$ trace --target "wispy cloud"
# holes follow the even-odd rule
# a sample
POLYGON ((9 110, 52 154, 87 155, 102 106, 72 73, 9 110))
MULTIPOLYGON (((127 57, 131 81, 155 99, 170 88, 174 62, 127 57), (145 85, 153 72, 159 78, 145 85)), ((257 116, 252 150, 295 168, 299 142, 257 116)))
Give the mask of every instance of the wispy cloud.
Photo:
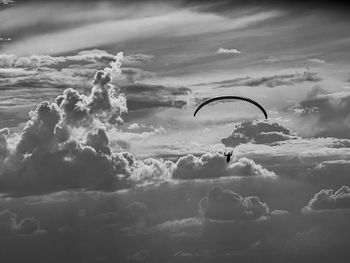
MULTIPOLYGON (((256 23, 261 22, 281 15, 276 11, 264 11, 251 14, 246 14, 236 18, 225 17, 211 13, 199 13, 194 11, 183 9, 184 10, 174 11, 146 16, 135 17, 120 19, 121 18, 106 19, 100 14, 100 19, 91 23, 69 28, 65 28, 48 33, 46 32, 38 32, 36 28, 31 28, 27 29, 30 34, 19 42, 15 42, 5 47, 3 53, 19 54, 23 53, 30 54, 49 54, 66 52, 79 49, 119 43, 127 41, 146 39, 154 39, 160 36, 174 38, 179 37, 194 36, 204 34, 223 32, 245 28, 256 23)), ((23 14, 24 18, 19 17, 17 22, 18 26, 18 31, 20 27, 26 27, 25 22, 27 15, 23 14), (23 18, 23 24, 20 23, 23 18)), ((76 12, 77 18, 85 19, 86 14, 76 12)), ((59 7, 60 12, 66 12, 66 8, 59 7)))

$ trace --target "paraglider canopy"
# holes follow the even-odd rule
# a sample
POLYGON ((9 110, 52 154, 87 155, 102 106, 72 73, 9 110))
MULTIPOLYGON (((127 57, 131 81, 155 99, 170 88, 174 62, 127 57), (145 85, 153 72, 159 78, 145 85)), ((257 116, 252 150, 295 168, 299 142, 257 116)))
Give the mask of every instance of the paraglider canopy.
POLYGON ((257 102, 251 99, 246 97, 236 96, 220 96, 218 97, 214 97, 207 100, 200 104, 197 108, 194 113, 194 116, 196 116, 197 112, 206 105, 212 102, 221 100, 232 99, 238 100, 245 101, 254 105, 260 109, 263 113, 266 119, 268 118, 266 110, 257 102))

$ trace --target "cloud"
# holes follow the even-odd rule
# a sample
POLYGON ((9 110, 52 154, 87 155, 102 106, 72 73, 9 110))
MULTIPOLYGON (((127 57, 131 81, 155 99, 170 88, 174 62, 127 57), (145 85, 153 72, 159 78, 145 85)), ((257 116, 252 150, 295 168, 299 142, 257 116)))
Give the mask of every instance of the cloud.
POLYGON ((0 37, 0 42, 4 42, 11 41, 11 38, 8 38, 0 37))
POLYGON ((126 79, 127 83, 135 83, 143 80, 148 78, 149 79, 153 77, 154 77, 155 74, 147 71, 145 71, 139 68, 125 68, 125 66, 122 70, 122 73, 123 75, 126 79))
POLYGON ((276 122, 256 121, 252 122, 250 121, 248 122, 239 123, 234 129, 231 135, 225 138, 222 138, 221 141, 226 147, 234 147, 238 145, 247 143, 264 144, 274 144, 272 143, 288 140, 292 140, 298 138, 293 132, 276 122))
POLYGON ((346 186, 343 186, 340 188, 335 192, 331 189, 323 189, 319 192, 314 195, 314 196, 309 202, 306 207, 303 208, 303 211, 314 211, 334 209, 349 209, 350 207, 350 187, 346 186))
POLYGON ((200 85, 215 85, 215 88, 225 88, 246 86, 251 87, 266 86, 264 87, 272 88, 282 86, 291 86, 305 82, 314 82, 312 83, 320 82, 323 78, 319 77, 317 72, 305 71, 302 73, 277 74, 272 76, 252 77, 248 76, 214 82, 197 84, 200 85))
POLYGON ((2 153, 6 155, 0 172, 1 191, 7 193, 27 194, 55 191, 72 188, 96 188, 125 187, 124 182, 130 175, 135 159, 130 153, 112 152, 109 147, 109 141, 105 131, 110 123, 115 124, 122 121, 121 116, 127 110, 125 97, 121 94, 117 94, 115 87, 112 83, 120 71, 120 62, 123 54, 119 54, 115 62, 111 62, 111 67, 97 72, 93 81, 90 95, 86 96, 71 88, 65 90, 62 95, 58 96, 54 103, 44 102, 40 103, 35 110, 30 113, 31 118, 27 123, 21 133, 17 142, 9 148, 6 139, 8 130, 2 130, 1 139, 2 153))
POLYGON ((183 219, 167 221, 157 225, 153 227, 148 231, 153 232, 163 232, 174 233, 189 232, 196 233, 202 228, 203 224, 203 220, 199 218, 183 218, 183 219))
POLYGON ((206 179, 223 177, 238 176, 263 176, 272 177, 276 174, 265 169, 260 165, 256 164, 251 160, 246 158, 242 158, 237 160, 233 160, 233 163, 227 165, 225 158, 223 158, 223 154, 218 152, 213 152, 204 154, 202 156, 198 157, 191 155, 184 156, 180 158, 177 162, 172 174, 172 178, 177 179, 206 179))
POLYGON ((0 3, 0 7, 1 5, 6 6, 12 6, 16 4, 16 2, 12 0, 1 0, 0 3))
POLYGON ((242 54, 240 53, 242 52, 237 49, 233 49, 219 48, 216 53, 219 54, 242 54))
POLYGON ((0 213, 0 232, 2 235, 6 234, 10 234, 14 232, 16 230, 17 224, 17 215, 8 210, 2 210, 0 213))
POLYGON ((150 257, 150 252, 148 250, 144 249, 142 250, 141 250, 129 257, 129 259, 133 261, 142 262, 148 260, 150 257))
MULTIPOLYGON (((161 9, 157 14, 151 13, 151 16, 143 11, 148 8, 138 5, 123 13, 123 9, 119 6, 107 5, 110 9, 115 10, 115 16, 103 17, 111 12, 102 7, 101 13, 96 15, 99 19, 96 18, 88 23, 83 23, 86 19, 86 14, 77 13, 75 19, 75 26, 67 27, 62 27, 61 23, 68 24, 60 21, 52 21, 52 17, 48 17, 40 12, 38 16, 52 25, 60 25, 60 30, 53 30, 49 33, 33 28, 36 24, 32 25, 32 19, 36 20, 39 18, 29 18, 24 9, 18 10, 14 15, 20 18, 17 22, 18 27, 17 30, 25 28, 34 34, 23 37, 20 42, 14 42, 4 48, 3 52, 11 54, 54 54, 65 53, 77 50, 95 47, 114 45, 128 41, 146 41, 161 35, 164 37, 177 38, 230 31, 245 28, 253 24, 267 20, 279 16, 281 12, 273 11, 265 11, 254 13, 250 13, 239 17, 231 18, 209 13, 202 13, 187 9, 174 10, 174 8, 161 9)), ((68 11, 66 5, 56 5, 54 10, 63 13, 68 11)), ((10 26, 3 25, 8 31, 10 26)), ((52 13, 52 6, 47 12, 52 13)))
POLYGON ((121 86, 121 92, 125 93, 127 97, 128 101, 128 107, 131 111, 134 110, 140 110, 151 109, 161 107, 166 107, 181 108, 187 105, 187 100, 188 94, 192 92, 189 88, 183 87, 169 87, 161 85, 155 85, 139 83, 129 84, 121 86))
POLYGON ((298 107, 295 108, 296 112, 301 118, 300 122, 305 125, 310 135, 317 136, 326 137, 349 138, 350 118, 349 119, 350 103, 350 92, 347 90, 343 90, 331 93, 318 87, 311 90, 305 99, 300 102, 298 107))
POLYGON ((131 67, 140 66, 146 63, 150 63, 154 58, 154 56, 149 54, 146 54, 139 53, 135 54, 130 54, 124 58, 123 63, 123 65, 127 67, 131 67))
MULTIPOLYGON (((161 86, 144 85, 124 86, 118 89, 116 84, 122 72, 121 62, 124 55, 120 52, 113 60, 107 53, 96 50, 86 52, 82 51, 76 56, 60 58, 64 61, 72 60, 81 62, 89 60, 94 64, 97 59, 107 59, 110 66, 96 72, 91 83, 90 93, 86 95, 75 88, 67 88, 51 103, 46 101, 39 103, 35 110, 30 112, 30 118, 19 135, 9 133, 8 128, 0 131, 0 160, 2 164, 0 172, 0 191, 4 193, 22 195, 53 192, 68 189, 88 189, 111 190, 129 187, 136 183, 156 183, 170 180, 175 166, 174 162, 152 159, 137 161, 131 153, 122 152, 120 144, 126 148, 128 142, 122 143, 127 136, 122 132, 113 132, 123 122, 122 115, 128 111, 127 100, 123 93, 135 94, 137 98, 144 100, 147 96, 154 100, 154 105, 149 101, 148 107, 174 106, 174 100, 170 103, 165 101, 189 92, 188 88, 169 88, 161 86), (112 150, 109 136, 112 136, 115 150, 112 150), (18 138, 10 142, 10 137, 18 138)), ((135 135, 141 136, 163 132, 162 128, 157 129, 152 126, 139 125, 135 135)), ((22 66, 29 67, 37 64, 56 65, 51 59, 40 57, 36 59, 30 59, 28 63, 20 62, 22 66)), ((128 105, 133 106, 133 96, 129 96, 128 105)), ((7 59, 9 66, 17 63, 7 59)), ((236 165, 232 170, 245 169, 236 165)))
MULTIPOLYGON (((76 54, 64 56, 36 55, 26 57, 13 55, 0 54, 0 90, 2 90, 4 99, 0 103, 0 107, 4 107, 4 113, 9 112, 1 118, 0 125, 5 126, 14 123, 19 123, 25 121, 28 109, 34 107, 43 99, 50 100, 55 96, 60 95, 62 90, 68 90, 70 87, 80 93, 90 93, 91 79, 95 78, 96 71, 105 69, 112 63, 116 62, 116 56, 101 50, 93 49, 81 51, 76 54), (36 96, 30 95, 35 88, 36 96)), ((146 84, 142 83, 145 79, 154 78, 154 73, 146 71, 140 68, 145 63, 149 63, 153 57, 149 55, 139 53, 123 56, 123 60, 120 66, 120 71, 112 82, 119 87, 119 92, 124 93, 128 101, 128 105, 129 111, 134 111, 148 109, 146 113, 158 107, 174 107, 181 108, 186 105, 188 95, 192 91, 185 87, 176 87, 146 84)))
POLYGON ((40 227, 40 223, 37 219, 33 218, 24 218, 20 221, 18 223, 17 216, 17 215, 9 210, 3 210, 1 211, 0 212, 0 234, 3 235, 29 235, 34 234, 39 232, 43 232, 43 231, 40 227))
POLYGON ((293 55, 281 55, 277 56, 269 56, 266 60, 265 58, 265 62, 270 63, 282 62, 287 61, 291 61, 296 59, 297 58, 293 55))
POLYGON ((4 129, 0 129, 0 163, 2 163, 3 159, 8 155, 9 151, 8 145, 7 138, 10 133, 9 129, 5 128, 4 129))
POLYGON ((308 62, 319 64, 325 64, 326 62, 326 61, 321 59, 315 58, 311 59, 308 59, 308 62))
POLYGON ((205 218, 219 220, 253 220, 269 214, 269 207, 265 203, 261 202, 257 196, 243 197, 236 193, 229 190, 223 190, 219 187, 215 187, 208 192, 207 196, 201 199, 200 204, 200 208, 205 218))
POLYGON ((151 158, 147 158, 149 159, 146 159, 141 162, 137 162, 132 176, 131 178, 140 183, 150 183, 154 184, 154 183, 166 181, 170 180, 176 165, 173 162, 169 161, 165 161, 151 158))
MULTIPOLYGON (((0 64, 2 68, 21 68, 29 70, 39 68, 56 68, 64 64, 73 65, 79 65, 80 67, 88 65, 91 66, 93 65, 106 66, 111 62, 116 60, 116 57, 110 54, 105 51, 97 49, 93 49, 89 50, 85 50, 81 51, 74 55, 60 56, 42 55, 20 56, 8 54, 2 54, 0 57, 0 64)), ((126 56, 126 63, 127 61, 131 66, 134 60, 133 56, 129 57, 126 56)), ((138 55, 141 56, 141 54, 138 55)))
POLYGON ((40 229, 40 223, 37 219, 33 218, 23 218, 18 224, 17 228, 18 234, 27 235, 35 233, 39 231, 40 229))

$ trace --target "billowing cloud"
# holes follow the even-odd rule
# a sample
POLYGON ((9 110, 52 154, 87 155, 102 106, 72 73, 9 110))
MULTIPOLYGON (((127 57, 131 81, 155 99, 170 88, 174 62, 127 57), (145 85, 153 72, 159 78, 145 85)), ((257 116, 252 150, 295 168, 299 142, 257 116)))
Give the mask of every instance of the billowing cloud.
POLYGON ((349 209, 350 207, 350 187, 346 186, 343 186, 335 192, 331 189, 322 189, 320 192, 316 193, 314 197, 310 200, 308 204, 304 209, 304 211, 313 210, 317 210, 340 209, 349 209))
POLYGON ((29 235, 37 233, 41 231, 42 232, 43 231, 40 227, 40 223, 37 219, 33 218, 24 218, 18 222, 17 215, 9 210, 3 210, 1 211, 0 212, 0 233, 2 236, 5 235, 14 235, 18 234, 23 235, 29 235))
POLYGON ((136 163, 134 171, 131 178, 140 183, 155 183, 170 180, 176 166, 173 162, 150 158, 146 159, 141 162, 136 163))
POLYGON ((219 48, 216 53, 219 54, 242 54, 240 53, 242 52, 237 49, 233 49, 219 48))
POLYGON ((225 146, 230 147, 234 147, 240 144, 248 143, 265 144, 271 144, 276 142, 288 140, 292 139, 296 139, 297 137, 293 132, 276 122, 256 121, 252 122, 251 121, 238 124, 234 129, 231 135, 226 138, 221 139, 221 141, 225 146))
POLYGON ((263 168, 262 166, 255 163, 251 160, 246 158, 242 158, 237 160, 234 160, 231 164, 227 164, 225 158, 223 158, 223 154, 218 152, 214 152, 201 155, 203 156, 198 157, 191 155, 183 156, 176 162, 176 166, 171 176, 175 179, 206 179, 223 177, 236 176, 257 176, 255 175, 264 176, 275 176, 275 174, 263 168))
POLYGON ((39 231, 40 227, 40 223, 37 219, 33 218, 23 218, 18 224, 18 230, 17 228, 18 234, 26 235, 31 234, 32 234, 39 231))
POLYGON ((97 72, 93 81, 90 95, 86 96, 73 89, 66 89, 62 95, 57 97, 55 103, 41 102, 34 111, 30 113, 30 119, 20 134, 19 139, 14 145, 8 146, 6 139, 8 131, 3 129, 1 136, 1 153, 6 155, 2 164, 0 179, 2 192, 22 193, 48 192, 71 188, 105 188, 116 187, 115 183, 125 181, 130 174, 134 160, 131 154, 111 151, 109 147, 109 142, 105 130, 109 123, 116 123, 121 121, 121 114, 127 111, 126 100, 122 94, 117 94, 115 87, 112 83, 117 75, 120 74, 120 62, 123 54, 119 54, 115 62, 111 62, 111 67, 97 72))
POLYGON ((224 220, 250 220, 257 219, 261 217, 269 214, 269 207, 264 203, 256 196, 243 197, 236 193, 229 190, 223 190, 219 187, 215 187, 209 191, 207 196, 203 198, 200 202, 200 208, 203 213, 204 217, 209 219, 224 220))

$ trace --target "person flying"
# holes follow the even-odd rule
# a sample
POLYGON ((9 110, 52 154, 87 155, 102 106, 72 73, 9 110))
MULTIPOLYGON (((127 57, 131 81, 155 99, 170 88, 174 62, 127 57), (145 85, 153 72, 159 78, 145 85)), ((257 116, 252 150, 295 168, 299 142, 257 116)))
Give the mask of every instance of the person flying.
POLYGON ((224 156, 226 156, 226 160, 228 164, 229 163, 231 159, 232 153, 233 155, 233 149, 232 151, 226 154, 226 152, 225 150, 224 156))

